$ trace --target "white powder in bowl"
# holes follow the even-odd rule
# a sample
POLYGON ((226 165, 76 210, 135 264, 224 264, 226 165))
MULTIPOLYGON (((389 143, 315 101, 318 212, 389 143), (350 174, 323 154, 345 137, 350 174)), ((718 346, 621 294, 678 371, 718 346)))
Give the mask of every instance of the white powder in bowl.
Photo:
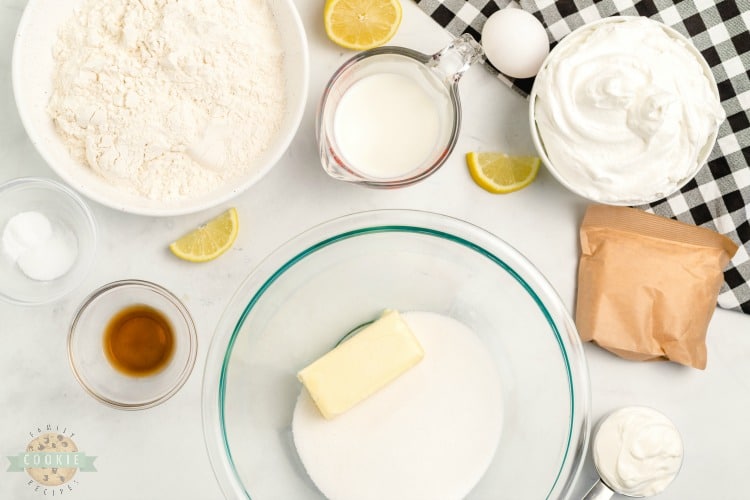
POLYGON ((53 52, 56 62, 53 92, 48 105, 49 113, 74 158, 102 175, 107 181, 142 196, 161 201, 167 201, 200 196, 256 168, 255 159, 263 152, 279 130, 285 111, 285 83, 280 35, 266 0, 86 0, 61 30, 53 52))
POLYGON ((66 227, 58 223, 53 224, 44 214, 34 211, 28 211, 19 213, 10 218, 2 230, 1 245, 6 256, 11 262, 17 264, 19 268, 28 278, 39 281, 49 281, 57 279, 67 273, 73 266, 77 257, 78 247, 76 236, 66 227))

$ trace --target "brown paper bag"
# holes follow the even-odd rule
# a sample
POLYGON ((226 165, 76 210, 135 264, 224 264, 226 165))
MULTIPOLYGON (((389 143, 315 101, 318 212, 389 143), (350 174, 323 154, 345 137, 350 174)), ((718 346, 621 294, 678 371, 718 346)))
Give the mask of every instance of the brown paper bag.
POLYGON ((719 290, 723 282, 723 270, 738 248, 731 240, 713 231, 654 215, 632 208, 595 205, 589 207, 582 222, 580 234, 582 252, 579 265, 576 322, 582 341, 592 341, 623 358, 634 360, 665 359, 702 369, 706 366, 705 338, 709 322, 715 308, 719 290))

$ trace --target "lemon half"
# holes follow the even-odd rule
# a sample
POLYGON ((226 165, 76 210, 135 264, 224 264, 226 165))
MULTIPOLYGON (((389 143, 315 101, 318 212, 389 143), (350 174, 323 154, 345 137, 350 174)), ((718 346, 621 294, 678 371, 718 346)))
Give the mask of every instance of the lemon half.
POLYGON ((324 24, 326 33, 331 40, 342 47, 355 50, 365 50, 385 44, 394 36, 401 22, 402 16, 402 7, 399 0, 327 0, 324 9, 324 24))

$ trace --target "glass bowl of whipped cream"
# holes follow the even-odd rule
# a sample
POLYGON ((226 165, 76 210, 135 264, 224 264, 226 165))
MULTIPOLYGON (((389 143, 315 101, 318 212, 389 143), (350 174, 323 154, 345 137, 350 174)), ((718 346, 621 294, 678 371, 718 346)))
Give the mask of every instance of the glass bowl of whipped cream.
MULTIPOLYGON (((226 498, 277 499, 415 499, 566 498, 573 489, 585 455, 590 427, 589 380, 584 356, 573 321, 553 288, 532 264, 499 238, 469 223, 434 213, 402 210, 382 210, 349 215, 312 228, 277 249, 252 272, 231 299, 218 324, 207 358, 203 387, 204 435, 213 469, 226 498), (332 417, 318 411, 298 379, 298 372, 339 345, 351 345, 367 332, 376 336, 375 324, 396 310, 423 349, 422 360, 346 411, 332 417)), ((350 357, 335 380, 351 380, 359 364, 350 357)), ((379 342, 366 345, 377 351, 379 342)))
POLYGON ((666 25, 644 17, 624 16, 603 19, 580 27, 567 36, 552 50, 540 69, 530 96, 530 120, 532 137, 539 155, 551 173, 568 189, 593 201, 616 205, 637 205, 655 201, 672 194, 692 179, 708 158, 714 146, 720 125, 725 117, 714 76, 704 58, 686 37, 666 25))
POLYGON ((74 191, 58 182, 43 178, 17 178, 0 185, 0 298, 12 303, 24 305, 46 304, 61 298, 81 283, 89 271, 94 259, 97 239, 96 225, 92 213, 82 199, 74 191))

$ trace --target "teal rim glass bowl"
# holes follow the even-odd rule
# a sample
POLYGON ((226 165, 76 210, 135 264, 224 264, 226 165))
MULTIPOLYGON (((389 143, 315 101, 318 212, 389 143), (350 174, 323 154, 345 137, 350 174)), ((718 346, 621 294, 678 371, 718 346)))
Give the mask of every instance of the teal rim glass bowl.
POLYGON ((231 299, 218 324, 209 349, 203 383, 203 424, 207 450, 218 482, 227 498, 262 500, 283 498, 299 500, 324 498, 307 475, 295 449, 291 432, 292 413, 301 387, 295 374, 314 358, 328 351, 353 328, 375 318, 384 308, 438 312, 461 321, 476 333, 496 363, 502 386, 503 428, 493 461, 466 499, 567 498, 572 492, 585 457, 590 431, 590 401, 588 372, 580 340, 571 317, 554 289, 526 258, 493 234, 460 220, 433 213, 403 210, 382 210, 349 215, 319 225, 285 243, 256 267, 231 299))

